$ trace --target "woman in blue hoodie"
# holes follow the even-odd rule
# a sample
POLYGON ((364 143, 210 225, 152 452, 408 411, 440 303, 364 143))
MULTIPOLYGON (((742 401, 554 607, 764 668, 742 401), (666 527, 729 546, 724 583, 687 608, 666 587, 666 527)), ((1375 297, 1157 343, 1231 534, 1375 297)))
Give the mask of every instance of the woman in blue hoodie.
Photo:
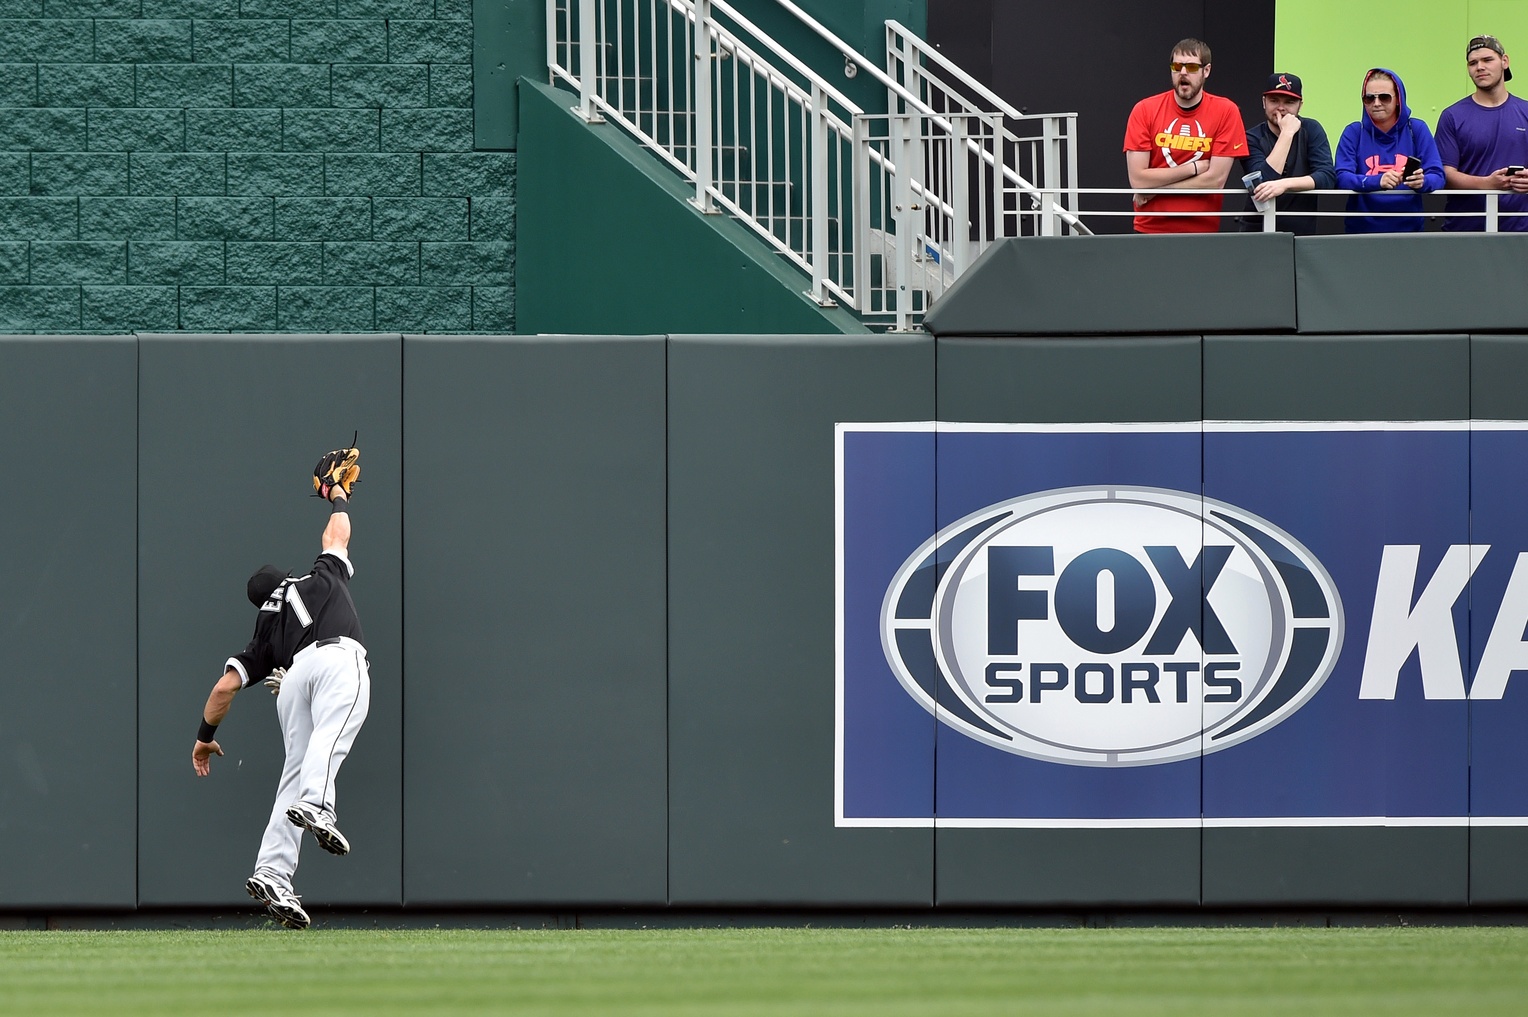
MULTIPOLYGON (((1388 68, 1373 68, 1366 73, 1363 86, 1364 117, 1346 127, 1339 141, 1335 161, 1338 187, 1358 192, 1348 198, 1347 209, 1353 212, 1422 212, 1421 193, 1445 187, 1444 171, 1434 138, 1425 122, 1413 117, 1406 101, 1404 85, 1398 75, 1388 68), (1404 174, 1408 155, 1419 160, 1422 168, 1408 177, 1404 174)), ((1347 218, 1347 233, 1419 232, 1424 228, 1422 217, 1367 216, 1347 218)))

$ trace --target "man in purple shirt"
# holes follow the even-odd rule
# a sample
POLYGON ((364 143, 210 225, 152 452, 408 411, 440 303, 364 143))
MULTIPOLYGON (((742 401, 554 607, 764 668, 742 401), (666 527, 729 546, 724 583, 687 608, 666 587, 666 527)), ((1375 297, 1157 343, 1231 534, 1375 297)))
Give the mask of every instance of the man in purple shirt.
MULTIPOLYGON (((1449 106, 1439 118, 1436 140, 1449 189, 1509 191, 1498 199, 1500 213, 1528 213, 1528 119, 1528 101, 1511 95, 1505 85, 1513 78, 1509 60, 1499 39, 1484 34, 1469 41, 1467 51, 1467 67, 1476 87, 1475 93, 1449 106)), ((1447 201, 1445 231, 1482 231, 1485 227, 1484 216, 1457 214, 1469 212, 1484 213, 1485 197, 1450 196, 1447 201)), ((1528 231, 1528 215, 1503 215, 1498 224, 1500 231, 1528 231)))

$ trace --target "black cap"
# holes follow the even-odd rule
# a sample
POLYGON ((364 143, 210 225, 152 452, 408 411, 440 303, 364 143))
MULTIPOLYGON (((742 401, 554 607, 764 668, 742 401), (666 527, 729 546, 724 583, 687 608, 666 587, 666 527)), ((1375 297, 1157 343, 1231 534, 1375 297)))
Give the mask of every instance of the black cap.
MULTIPOLYGON (((1503 45, 1496 37, 1489 35, 1480 35, 1471 39, 1467 46, 1466 57, 1470 53, 1481 48, 1491 49, 1500 56, 1506 57, 1503 45)), ((1513 76, 1511 69, 1506 67, 1504 74, 1504 81, 1511 81, 1513 76)))
POLYGON ((265 565, 255 572, 247 581, 247 597, 256 608, 262 606, 284 579, 288 576, 287 572, 272 565, 265 565))
POLYGON ((1287 73, 1275 73, 1270 75, 1263 94, 1268 95, 1274 94, 1283 95, 1298 99, 1303 99, 1302 81, 1298 76, 1287 73))

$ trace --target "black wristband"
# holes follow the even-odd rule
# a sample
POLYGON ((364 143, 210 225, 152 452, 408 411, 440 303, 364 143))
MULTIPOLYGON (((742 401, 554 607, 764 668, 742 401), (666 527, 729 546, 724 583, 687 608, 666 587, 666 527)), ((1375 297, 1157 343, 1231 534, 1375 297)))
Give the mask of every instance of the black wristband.
POLYGON ((348 505, 348 497, 336 497, 331 500, 331 514, 342 512, 349 512, 348 505))
POLYGON ((203 718, 197 734, 197 739, 199 742, 210 743, 214 741, 217 726, 209 723, 203 718))

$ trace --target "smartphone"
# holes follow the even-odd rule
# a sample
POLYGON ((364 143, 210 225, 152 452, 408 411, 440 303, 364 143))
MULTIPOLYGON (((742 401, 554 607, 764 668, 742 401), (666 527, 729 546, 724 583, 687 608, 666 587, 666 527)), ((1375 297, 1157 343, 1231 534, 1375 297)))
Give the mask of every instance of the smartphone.
POLYGON ((1516 165, 1512 166, 1508 166, 1506 169, 1507 175, 1514 175, 1523 173, 1525 169, 1525 166, 1516 165))
POLYGON ((1403 177, 1408 178, 1418 171, 1422 169, 1422 165, 1419 159, 1413 156, 1407 156, 1404 170, 1403 177))

